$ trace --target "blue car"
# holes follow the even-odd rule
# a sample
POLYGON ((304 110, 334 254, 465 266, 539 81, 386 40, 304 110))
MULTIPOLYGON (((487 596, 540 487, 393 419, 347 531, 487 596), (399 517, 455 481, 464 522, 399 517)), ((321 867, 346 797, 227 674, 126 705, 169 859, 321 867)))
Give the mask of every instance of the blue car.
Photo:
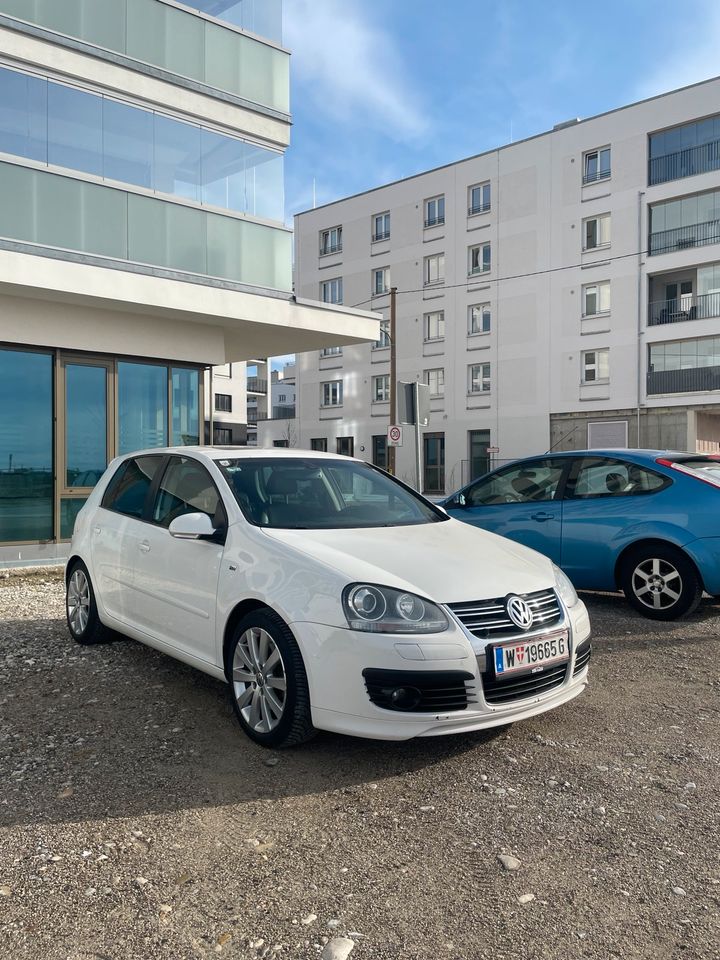
POLYGON ((622 589, 631 605, 647 617, 659 620, 671 620, 691 614, 698 606, 703 591, 720 597, 720 456, 645 450, 594 450, 554 453, 514 462, 479 478, 440 503, 447 512, 458 519, 525 544, 549 557, 565 571, 577 589, 610 590, 622 589))

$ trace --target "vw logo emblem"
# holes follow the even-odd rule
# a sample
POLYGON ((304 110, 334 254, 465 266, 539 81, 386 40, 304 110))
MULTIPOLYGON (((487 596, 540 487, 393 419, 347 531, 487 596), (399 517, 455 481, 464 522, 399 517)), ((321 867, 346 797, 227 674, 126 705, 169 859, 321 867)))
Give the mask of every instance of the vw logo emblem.
POLYGON ((506 602, 506 609, 509 617, 516 626, 523 630, 527 630, 533 625, 533 614, 529 606, 525 600, 518 596, 510 596, 506 602))

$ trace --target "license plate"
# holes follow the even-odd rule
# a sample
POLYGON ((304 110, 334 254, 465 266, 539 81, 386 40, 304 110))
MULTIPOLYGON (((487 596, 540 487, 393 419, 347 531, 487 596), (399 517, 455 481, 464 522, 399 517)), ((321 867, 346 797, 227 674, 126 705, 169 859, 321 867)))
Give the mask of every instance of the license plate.
POLYGON ((523 671, 531 673, 541 672, 546 665, 569 660, 569 638, 566 630, 547 636, 521 640, 494 648, 494 658, 495 676, 500 677, 523 671))

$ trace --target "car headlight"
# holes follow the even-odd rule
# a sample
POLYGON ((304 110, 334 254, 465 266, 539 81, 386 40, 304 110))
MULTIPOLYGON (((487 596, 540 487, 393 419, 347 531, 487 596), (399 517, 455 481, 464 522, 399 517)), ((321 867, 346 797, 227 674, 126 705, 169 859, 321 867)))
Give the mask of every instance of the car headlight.
POLYGON ((438 633, 444 631, 449 627, 447 617, 437 605, 412 593, 370 584, 350 584, 343 593, 343 607, 350 629, 378 633, 438 633))
POLYGON ((565 573, 557 566, 553 563, 556 587, 559 594, 566 607, 570 608, 576 605, 579 601, 578 595, 572 583, 565 573))

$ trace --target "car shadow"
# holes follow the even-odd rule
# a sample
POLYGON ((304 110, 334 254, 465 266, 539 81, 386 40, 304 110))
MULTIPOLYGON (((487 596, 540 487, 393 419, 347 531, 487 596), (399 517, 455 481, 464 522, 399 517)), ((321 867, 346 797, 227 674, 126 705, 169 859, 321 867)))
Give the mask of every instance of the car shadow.
POLYGON ((14 633, 23 636, 23 649, 5 659, 5 691, 0 697, 7 748, 0 759, 0 779, 4 785, 0 809, 0 825, 41 825, 55 822, 134 817, 177 810, 281 799, 331 791, 360 792, 364 787, 490 747, 508 728, 402 742, 373 741, 323 733, 299 748, 271 752, 252 743, 240 730, 224 684, 148 647, 118 636, 94 648, 73 645, 61 619, 0 623, 0 653, 6 653, 14 633))

